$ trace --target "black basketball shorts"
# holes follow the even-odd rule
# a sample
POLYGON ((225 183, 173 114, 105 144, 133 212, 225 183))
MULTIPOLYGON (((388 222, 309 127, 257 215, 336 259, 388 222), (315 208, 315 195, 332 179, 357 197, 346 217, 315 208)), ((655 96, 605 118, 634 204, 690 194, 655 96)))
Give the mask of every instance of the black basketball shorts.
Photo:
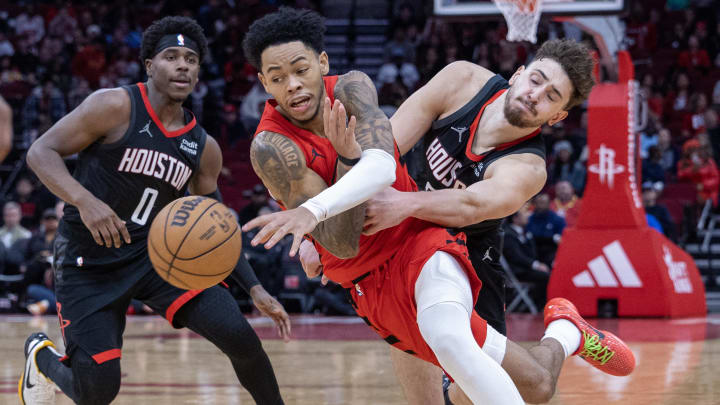
POLYGON ((55 244, 55 271, 57 310, 61 331, 66 345, 66 358, 71 357, 74 351, 81 348, 99 364, 120 357, 122 347, 126 313, 132 299, 140 300, 169 321, 173 327, 180 328, 173 321, 175 315, 182 306, 203 290, 183 290, 168 284, 154 271, 147 255, 141 255, 131 260, 123 261, 117 266, 106 265, 94 267, 65 256, 70 242, 59 234, 55 244))

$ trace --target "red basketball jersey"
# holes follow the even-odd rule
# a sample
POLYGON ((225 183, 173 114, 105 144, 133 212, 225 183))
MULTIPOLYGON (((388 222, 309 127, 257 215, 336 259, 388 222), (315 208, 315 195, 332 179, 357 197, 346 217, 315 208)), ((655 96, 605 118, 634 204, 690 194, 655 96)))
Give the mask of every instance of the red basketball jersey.
MULTIPOLYGON (((369 236, 362 235, 360 239, 359 254, 354 258, 342 260, 334 256, 317 242, 313 240, 315 246, 319 252, 325 275, 337 283, 346 284, 367 272, 378 267, 387 261, 401 248, 408 232, 416 232, 430 224, 413 218, 408 218, 400 224, 369 236)), ((273 98, 266 102, 263 114, 255 135, 263 131, 270 131, 284 135, 296 143, 304 153, 308 167, 322 177, 329 186, 335 183, 337 154, 329 140, 293 125, 276 109, 277 103, 273 98)), ((396 180, 392 187, 400 191, 417 191, 417 187, 404 166, 399 160, 399 152, 395 147, 396 171, 396 180)), ((334 103, 334 89, 338 76, 325 76, 324 80, 327 97, 334 103)))

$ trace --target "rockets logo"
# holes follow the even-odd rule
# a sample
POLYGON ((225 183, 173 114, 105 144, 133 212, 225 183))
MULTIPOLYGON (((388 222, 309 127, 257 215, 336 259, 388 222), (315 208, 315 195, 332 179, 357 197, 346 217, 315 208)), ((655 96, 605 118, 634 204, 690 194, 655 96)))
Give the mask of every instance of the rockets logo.
POLYGON ((599 149, 595 152, 600 156, 597 164, 593 164, 589 166, 589 171, 599 175, 600 181, 603 184, 607 183, 609 188, 613 189, 615 175, 625 172, 625 167, 619 164, 615 164, 616 151, 611 148, 605 146, 605 144, 601 144, 599 149))

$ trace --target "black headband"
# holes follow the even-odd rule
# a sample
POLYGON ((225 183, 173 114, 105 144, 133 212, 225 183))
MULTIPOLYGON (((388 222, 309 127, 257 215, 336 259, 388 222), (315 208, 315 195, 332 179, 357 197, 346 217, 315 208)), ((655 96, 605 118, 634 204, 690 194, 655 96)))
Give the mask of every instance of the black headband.
POLYGON ((172 47, 185 47, 191 50, 200 55, 199 48, 196 42, 192 40, 192 39, 181 34, 169 34, 162 37, 158 42, 153 53, 153 57, 167 48, 172 47))

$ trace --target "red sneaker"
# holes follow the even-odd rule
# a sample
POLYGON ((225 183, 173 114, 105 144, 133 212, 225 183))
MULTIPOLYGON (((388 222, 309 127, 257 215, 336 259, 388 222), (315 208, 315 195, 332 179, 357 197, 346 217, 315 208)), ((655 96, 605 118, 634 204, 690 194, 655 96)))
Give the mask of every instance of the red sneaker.
POLYGON ((617 376, 627 376, 635 369, 635 358, 629 347, 620 339, 610 332, 597 330, 581 317, 576 308, 569 300, 562 298, 552 298, 546 305, 544 309, 544 323, 546 327, 550 322, 560 319, 565 319, 574 323, 581 332, 582 336, 580 347, 573 355, 578 355, 592 365, 605 373, 617 376))

